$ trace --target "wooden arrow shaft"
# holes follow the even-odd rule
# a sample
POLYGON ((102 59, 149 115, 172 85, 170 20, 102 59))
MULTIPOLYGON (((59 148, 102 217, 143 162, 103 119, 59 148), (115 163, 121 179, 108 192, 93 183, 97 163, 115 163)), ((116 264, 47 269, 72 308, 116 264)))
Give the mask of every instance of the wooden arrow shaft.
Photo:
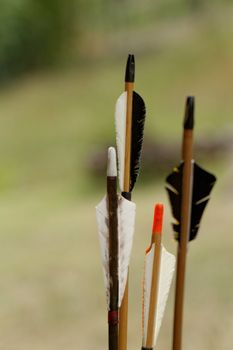
POLYGON ((161 254, 161 233, 156 233, 151 237, 153 237, 154 249, 153 265, 152 272, 151 289, 150 294, 149 315, 148 320, 147 331, 146 348, 153 348, 153 346, 155 327, 156 317, 155 317, 157 310, 158 295, 159 287, 160 268, 161 254))
POLYGON ((127 92, 127 96, 126 117, 126 125, 125 146, 125 162, 124 183, 124 190, 125 192, 129 192, 130 186, 130 175, 131 155, 131 150, 132 130, 132 116, 133 96, 133 89, 134 83, 125 82, 125 91, 127 92))
MULTIPOLYGON (((125 82, 125 90, 127 93, 126 119, 126 124, 125 147, 125 153, 124 188, 124 192, 128 193, 130 189, 130 174, 131 152, 132 126, 132 116, 133 94, 133 89, 134 83, 125 82)), ((125 289, 124 294, 120 308, 119 332, 119 350, 127 350, 127 340, 128 318, 128 276, 127 281, 125 289)))
POLYGON ((193 130, 184 130, 183 144, 183 148, 182 150, 184 163, 182 183, 182 192, 181 215, 181 225, 180 240, 178 245, 177 262, 176 284, 175 293, 174 327, 173 330, 173 350, 181 350, 182 346, 182 336, 183 314, 184 295, 185 279, 186 263, 187 249, 189 237, 191 220, 192 187, 193 183, 193 164, 192 160, 193 154, 193 130))

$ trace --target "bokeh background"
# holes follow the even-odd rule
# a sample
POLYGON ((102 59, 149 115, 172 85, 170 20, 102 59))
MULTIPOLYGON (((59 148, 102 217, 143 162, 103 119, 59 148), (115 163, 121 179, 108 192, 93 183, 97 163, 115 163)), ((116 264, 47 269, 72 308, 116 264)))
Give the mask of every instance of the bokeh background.
MULTIPOLYGON (((175 254, 176 248, 171 227, 171 213, 164 187, 164 179, 174 165, 179 163, 185 97, 191 93, 196 97, 195 157, 200 164, 217 175, 218 182, 204 216, 198 238, 190 245, 188 260, 184 331, 184 350, 232 350, 233 332, 233 140, 233 1, 215 0, 146 0, 142 1, 124 0, 1 0, 0 8, 0 348, 6 350, 107 349, 107 321, 105 297, 95 217, 95 206, 105 193, 106 148, 115 143, 114 120, 114 108, 116 100, 124 88, 124 70, 128 52, 136 55, 136 89, 143 97, 147 106, 147 117, 145 129, 145 140, 140 177, 134 192, 134 199, 137 204, 136 230, 130 272, 129 349, 141 347, 141 299, 144 250, 150 240, 151 225, 154 202, 161 201, 165 203, 164 241, 167 248, 175 254)), ((174 290, 173 286, 157 346, 160 350, 171 349, 172 321, 174 290)))

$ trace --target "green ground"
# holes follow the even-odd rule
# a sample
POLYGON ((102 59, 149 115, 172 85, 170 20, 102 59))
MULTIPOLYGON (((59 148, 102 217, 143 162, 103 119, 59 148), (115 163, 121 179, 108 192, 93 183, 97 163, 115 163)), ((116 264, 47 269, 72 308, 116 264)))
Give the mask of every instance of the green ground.
MULTIPOLYGON (((84 67, 49 73, 39 73, 20 80, 0 91, 0 210, 1 214, 0 227, 0 347, 5 350, 94 349, 107 349, 107 337, 106 312, 94 208, 106 190, 94 182, 88 172, 89 155, 99 146, 114 143, 114 129, 113 114, 115 101, 123 87, 125 54, 119 59, 101 59, 84 67)), ((138 49, 137 62, 137 89, 144 97, 148 107, 145 138, 156 137, 167 142, 180 139, 184 99, 190 92, 197 96, 197 123, 196 127, 197 143, 199 137, 223 134, 232 127, 232 85, 233 79, 232 6, 221 12, 171 20, 164 25, 148 26, 142 34, 148 40, 147 53, 143 55, 138 49)), ((198 240, 190 246, 187 281, 184 350, 231 350, 233 304, 232 259, 233 239, 232 206, 232 156, 225 155, 221 164, 211 164, 211 170, 217 174, 219 179, 203 221, 198 240)), ((176 245, 171 239, 170 212, 162 181, 143 185, 143 170, 135 192, 137 207, 136 233, 132 257, 129 348, 140 348, 141 283, 143 267, 143 252, 149 240, 153 202, 164 200, 167 208, 164 235, 166 246, 174 253, 176 245)), ((172 292, 159 341, 161 350, 170 348, 170 342, 173 292, 172 292)), ((118 40, 117 35, 113 35, 112 40, 118 40)), ((174 164, 180 159, 178 154, 174 164)))

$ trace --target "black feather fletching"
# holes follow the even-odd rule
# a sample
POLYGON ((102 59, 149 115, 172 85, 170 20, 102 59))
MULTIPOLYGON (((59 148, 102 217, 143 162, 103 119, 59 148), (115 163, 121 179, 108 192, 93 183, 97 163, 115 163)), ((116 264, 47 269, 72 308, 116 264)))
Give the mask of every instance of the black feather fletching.
POLYGON ((140 161, 141 156, 143 139, 146 110, 144 102, 140 95, 133 91, 133 97, 132 120, 132 125, 131 148, 131 155, 130 178, 130 192, 131 192, 135 184, 137 177, 139 173, 140 161))
MULTIPOLYGON (((206 171, 195 163, 194 162, 193 175, 193 187, 192 196, 191 219, 190 232, 189 237, 189 241, 195 239, 200 225, 200 221, 204 210, 209 200, 209 196, 212 189, 216 181, 216 177, 212 174, 206 171)), ((183 161, 177 168, 174 168, 172 173, 168 176, 166 180, 167 184, 166 189, 168 193, 172 209, 172 212, 174 219, 175 217, 176 223, 172 225, 175 232, 175 238, 179 241, 181 226, 181 209, 182 187, 183 161)))

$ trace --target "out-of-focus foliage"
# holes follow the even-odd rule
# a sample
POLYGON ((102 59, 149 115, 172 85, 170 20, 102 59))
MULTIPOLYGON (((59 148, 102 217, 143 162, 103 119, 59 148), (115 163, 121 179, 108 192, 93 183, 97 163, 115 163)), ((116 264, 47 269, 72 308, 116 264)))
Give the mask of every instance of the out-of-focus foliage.
POLYGON ((129 0, 87 0, 83 2, 83 11, 85 7, 85 23, 82 23, 83 26, 99 28, 113 28, 114 31, 119 30, 121 26, 125 27, 142 25, 166 18, 170 18, 205 9, 209 9, 223 2, 230 2, 230 0, 213 0, 211 1, 205 0, 145 0, 141 1, 129 0))
POLYGON ((73 1, 53 0, 2 0, 0 6, 0 79, 4 79, 30 69, 40 67, 54 62, 59 56, 60 51, 64 44, 73 25, 74 13, 73 1))
POLYGON ((17 75, 22 72, 33 69, 42 67, 58 61, 60 54, 66 52, 66 48, 78 47, 75 54, 79 54, 79 50, 82 41, 87 39, 81 36, 87 32, 99 32, 114 31, 128 27, 140 26, 157 20, 158 19, 183 15, 185 13, 194 11, 212 6, 221 0, 214 0, 210 3, 206 0, 147 0, 136 2, 133 0, 73 0, 66 1, 62 0, 1 0, 0 5, 0 80, 17 75), (71 40, 75 37, 75 43, 71 40))

